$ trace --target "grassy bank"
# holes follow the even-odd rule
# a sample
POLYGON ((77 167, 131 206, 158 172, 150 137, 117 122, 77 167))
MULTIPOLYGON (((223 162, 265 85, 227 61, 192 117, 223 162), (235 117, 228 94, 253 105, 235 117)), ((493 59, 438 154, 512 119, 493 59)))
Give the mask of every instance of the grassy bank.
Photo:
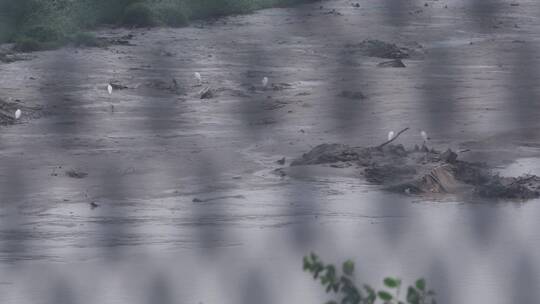
POLYGON ((187 25, 192 20, 227 15, 248 13, 258 9, 281 6, 287 6, 315 0, 0 0, 0 43, 10 42, 15 43, 15 48, 21 51, 32 51, 57 47, 69 43, 84 45, 92 45, 96 43, 92 35, 84 32, 102 25, 137 27, 166 26, 179 27, 187 25))

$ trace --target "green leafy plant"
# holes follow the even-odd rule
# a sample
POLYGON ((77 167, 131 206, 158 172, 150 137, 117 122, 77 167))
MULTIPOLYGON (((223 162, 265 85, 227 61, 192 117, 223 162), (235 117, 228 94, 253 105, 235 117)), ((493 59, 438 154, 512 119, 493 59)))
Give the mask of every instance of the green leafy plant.
POLYGON ((141 27, 149 27, 154 25, 155 21, 153 13, 150 7, 144 3, 133 3, 126 7, 123 19, 122 24, 130 26, 141 27))
POLYGON ((424 279, 418 279, 414 285, 407 287, 406 300, 400 300, 402 284, 401 278, 388 277, 383 280, 384 290, 377 291, 369 285, 365 284, 359 288, 354 281, 355 263, 350 260, 345 261, 342 265, 340 274, 335 265, 323 263, 316 254, 312 253, 303 259, 303 267, 304 271, 311 273, 314 279, 319 281, 327 293, 333 293, 337 295, 340 300, 327 302, 326 304, 373 304, 379 302, 386 304, 436 304, 435 294, 432 290, 428 290, 424 279))
POLYGON ((280 6, 288 6, 303 3, 317 1, 315 0, 46 0, 0 0, 0 43, 13 42, 17 44, 17 50, 34 51, 59 47, 68 43, 74 43, 81 46, 93 46, 100 43, 86 34, 79 35, 102 25, 123 25, 131 27, 167 26, 178 27, 188 25, 190 21, 203 18, 211 18, 227 15, 248 13, 258 9, 280 6))
POLYGON ((163 1, 159 3, 154 4, 153 9, 155 12, 156 17, 160 24, 161 24, 173 27, 180 27, 185 26, 189 23, 188 10, 184 4, 169 0, 170 1, 163 1))

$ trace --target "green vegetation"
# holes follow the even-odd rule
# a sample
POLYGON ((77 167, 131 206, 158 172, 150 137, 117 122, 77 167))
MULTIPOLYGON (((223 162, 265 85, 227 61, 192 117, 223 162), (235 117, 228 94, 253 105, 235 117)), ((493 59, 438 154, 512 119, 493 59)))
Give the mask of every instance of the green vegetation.
POLYGON ((335 266, 330 264, 326 265, 320 260, 318 256, 312 253, 308 256, 305 256, 303 262, 303 270, 312 274, 315 280, 320 280, 321 284, 327 293, 334 293, 341 299, 337 301, 329 301, 325 304, 372 304, 380 302, 386 304, 436 304, 435 293, 427 288, 426 283, 424 279, 418 279, 414 285, 408 287, 405 297, 405 301, 400 299, 402 286, 402 281, 398 278, 387 277, 383 281, 386 290, 377 291, 369 285, 364 284, 360 289, 354 281, 354 275, 355 267, 354 262, 349 260, 343 263, 341 275, 335 266))
POLYGON ((86 32, 102 25, 137 27, 166 26, 178 27, 187 25, 191 20, 227 15, 248 13, 258 9, 297 4, 316 0, 0 0, 0 43, 10 42, 15 43, 15 49, 22 51, 32 51, 53 48, 70 43, 77 45, 92 46, 98 45, 98 41, 86 32))
POLYGON ((143 27, 152 27, 155 23, 155 18, 152 10, 149 5, 144 3, 140 2, 138 3, 134 3, 127 6, 124 11, 123 15, 122 24, 126 26, 143 27))

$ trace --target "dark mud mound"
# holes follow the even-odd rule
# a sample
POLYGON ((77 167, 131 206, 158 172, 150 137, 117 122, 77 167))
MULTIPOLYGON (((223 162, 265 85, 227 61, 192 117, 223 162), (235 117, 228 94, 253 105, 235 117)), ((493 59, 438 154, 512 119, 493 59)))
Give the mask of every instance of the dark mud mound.
POLYGON ((424 48, 418 42, 410 42, 403 45, 398 45, 396 44, 374 39, 368 39, 358 43, 350 43, 345 45, 345 51, 352 54, 359 54, 365 56, 394 60, 391 65, 389 62, 383 63, 383 66, 388 65, 392 67, 397 67, 396 64, 400 67, 405 66, 402 62, 396 60, 409 59, 422 59, 425 52, 424 48))
POLYGON ((2 44, 4 45, 0 45, 0 63, 12 63, 17 61, 28 60, 32 59, 33 57, 32 55, 28 54, 17 53, 17 52, 13 50, 13 44, 2 44))
POLYGON ((175 78, 171 78, 170 80, 156 79, 149 80, 144 83, 144 87, 148 89, 157 91, 161 91, 177 95, 181 95, 185 94, 185 90, 181 87, 180 86, 175 78))
POLYGON ((338 97, 349 99, 358 100, 362 100, 367 98, 362 92, 358 91, 352 91, 344 90, 338 94, 338 97))
POLYGON ((406 66, 401 59, 393 59, 395 60, 381 62, 377 64, 378 67, 387 68, 405 68, 406 66))
POLYGON ((26 56, 24 55, 12 53, 5 53, 0 51, 0 63, 12 63, 18 61, 27 60, 31 59, 31 57, 27 55, 26 56))
POLYGON ((499 198, 499 197, 506 198, 530 199, 539 197, 540 186, 540 177, 533 175, 525 175, 517 178, 494 176, 494 178, 487 183, 481 186, 477 190, 478 194, 484 197, 499 198))
POLYGON ((458 195, 471 194, 489 198, 514 199, 530 199, 540 197, 540 177, 533 175, 529 175, 517 177, 501 177, 484 164, 467 162, 459 160, 457 154, 450 149, 443 152, 428 148, 424 146, 408 150, 401 145, 387 145, 383 147, 352 147, 341 144, 321 144, 292 162, 290 166, 330 164, 334 167, 349 167, 353 166, 359 169, 366 180, 375 184, 383 185, 387 190, 401 193, 422 195, 437 194, 451 194, 458 195))
POLYGON ((114 45, 116 45, 135 46, 135 44, 131 43, 131 41, 134 37, 134 35, 132 34, 128 34, 120 37, 97 37, 98 43, 97 47, 98 46, 104 47, 114 45))
POLYGON ((309 152, 305 154, 300 158, 295 160, 291 163, 291 166, 306 165, 323 164, 341 162, 355 161, 359 159, 358 152, 354 149, 346 145, 340 144, 323 144, 314 148, 309 152))
POLYGON ((402 59, 409 58, 410 54, 408 48, 400 47, 395 44, 382 41, 378 40, 365 40, 361 42, 356 44, 350 44, 346 45, 346 49, 352 52, 358 52, 365 56, 382 58, 389 59, 402 59))

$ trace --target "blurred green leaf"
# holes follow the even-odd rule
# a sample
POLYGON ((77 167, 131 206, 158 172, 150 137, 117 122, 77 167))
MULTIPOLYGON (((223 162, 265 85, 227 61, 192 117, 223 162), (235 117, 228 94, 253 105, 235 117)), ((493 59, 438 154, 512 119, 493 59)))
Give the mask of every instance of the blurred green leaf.
POLYGON ((355 266, 353 261, 351 260, 347 260, 347 261, 343 263, 343 271, 346 275, 351 276, 353 275, 355 266))
POLYGON ((311 270, 311 266, 309 260, 307 256, 306 255, 303 259, 303 269, 304 271, 308 270, 307 271, 311 270))
MULTIPOLYGON (((354 263, 350 260, 345 261, 342 265, 342 273, 337 271, 335 265, 329 264, 325 264, 313 253, 303 258, 304 269, 313 274, 315 280, 320 280, 321 284, 327 293, 335 293, 339 298, 334 301, 330 301, 325 304, 376 304, 378 299, 387 304, 437 304, 433 296, 434 292, 426 289, 426 281, 423 279, 416 280, 414 285, 408 287, 406 297, 406 302, 399 298, 399 291, 395 296, 391 293, 387 291, 381 290, 377 292, 371 286, 366 284, 362 285, 362 291, 357 287, 352 276, 354 273, 355 267, 354 263)), ((395 277, 387 277, 383 279, 384 287, 398 290, 402 285, 402 280, 395 277)))
POLYGON ((386 286, 390 288, 396 288, 400 285, 400 281, 399 279, 387 277, 383 281, 385 286, 386 286))
POLYGON ((379 291, 378 294, 379 298, 385 301, 389 301, 392 300, 393 296, 389 293, 385 291, 379 291))
POLYGON ((407 293, 407 297, 406 299, 408 303, 413 304, 419 304, 420 302, 420 295, 417 290, 413 287, 409 287, 407 293))
POLYGON ((376 291, 370 286, 366 284, 362 287, 364 287, 364 289, 368 295, 368 296, 371 295, 376 295, 376 291))

